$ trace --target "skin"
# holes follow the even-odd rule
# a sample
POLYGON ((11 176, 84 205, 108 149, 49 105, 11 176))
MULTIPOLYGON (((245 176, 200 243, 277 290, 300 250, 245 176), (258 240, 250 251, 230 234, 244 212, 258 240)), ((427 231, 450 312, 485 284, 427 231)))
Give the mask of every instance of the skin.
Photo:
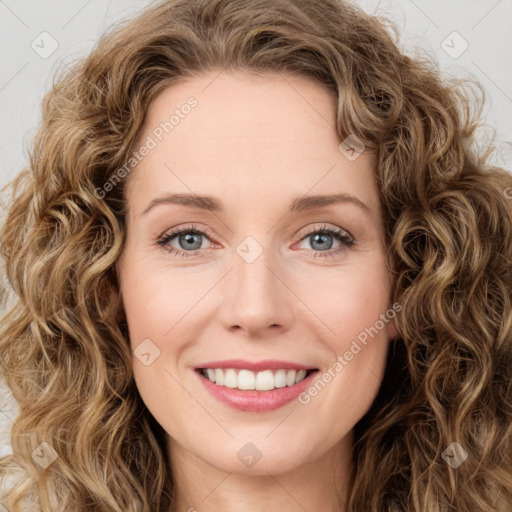
MULTIPOLYGON (((336 488, 345 497, 351 462, 354 424, 367 412, 381 385, 389 341, 399 334, 390 320, 306 406, 295 400, 276 410, 264 412, 238 411, 216 400, 204 388, 193 368, 207 361, 236 358, 249 360, 282 359, 313 366, 325 373, 365 328, 371 327, 390 307, 391 279, 385 263, 382 214, 374 172, 375 158, 366 151, 352 162, 337 149, 341 141, 335 131, 336 99, 326 88, 307 78, 289 75, 211 72, 170 85, 151 103, 140 142, 193 95, 199 104, 141 161, 125 185, 128 208, 126 245, 118 262, 120 290, 128 324, 132 350, 147 338, 161 353, 147 367, 134 355, 133 368, 137 387, 147 407, 168 434, 168 449, 177 495, 175 510, 221 511, 338 511, 336 488), (197 236, 198 255, 179 257, 155 243, 163 234, 191 224, 209 234, 197 236), (211 212, 176 204, 161 204, 142 214, 151 201, 167 193, 189 193, 214 196, 224 203, 224 212, 211 212), (372 210, 368 216, 357 205, 347 202, 291 213, 287 207, 296 197, 334 193, 352 194, 372 210), (305 228, 340 227, 356 241, 350 248, 329 234, 321 246, 305 228), (235 251, 247 235, 255 239, 263 252, 250 264, 235 251), (261 459, 250 468, 241 463, 236 453, 249 441, 261 452, 261 459), (339 248, 343 250, 326 257, 317 256, 339 248)), ((178 234, 167 244, 180 251, 193 252, 178 234)))

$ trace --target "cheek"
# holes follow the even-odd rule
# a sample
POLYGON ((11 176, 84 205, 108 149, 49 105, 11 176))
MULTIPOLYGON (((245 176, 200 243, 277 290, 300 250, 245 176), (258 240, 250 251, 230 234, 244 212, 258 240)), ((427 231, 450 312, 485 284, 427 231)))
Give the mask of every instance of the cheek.
POLYGON ((166 339, 173 334, 173 330, 181 326, 181 321, 193 327, 193 323, 188 322, 188 315, 211 287, 210 279, 202 272, 187 272, 182 269, 134 267, 129 276, 123 280, 123 301, 130 330, 131 343, 134 348, 143 338, 166 339))
POLYGON ((338 269, 329 269, 316 272, 313 278, 304 273, 302 278, 296 279, 294 290, 312 312, 305 317, 311 319, 311 329, 314 322, 318 335, 324 335, 338 354, 343 353, 354 337, 374 325, 390 306, 390 290, 386 280, 386 271, 385 266, 378 253, 373 258, 369 258, 362 264, 347 265, 338 269))
POLYGON ((363 343, 370 332, 375 337, 385 333, 387 324, 379 321, 380 315, 385 314, 389 307, 389 293, 378 278, 374 278, 352 276, 346 283, 345 291, 337 302, 336 307, 332 309, 331 314, 334 326, 334 331, 339 334, 336 353, 340 354, 349 349, 353 341, 358 340, 363 343))

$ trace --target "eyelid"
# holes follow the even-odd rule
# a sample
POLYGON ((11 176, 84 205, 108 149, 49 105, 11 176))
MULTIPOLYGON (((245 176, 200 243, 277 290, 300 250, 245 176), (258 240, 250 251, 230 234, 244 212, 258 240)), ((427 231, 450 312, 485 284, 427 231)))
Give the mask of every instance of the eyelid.
POLYGON ((350 232, 343 228, 336 226, 330 226, 323 222, 321 226, 311 226, 298 233, 301 240, 306 236, 312 233, 315 233, 319 231, 330 231, 334 230, 344 234, 353 241, 355 241, 355 239, 350 232))
POLYGON ((189 232, 189 231, 196 232, 207 235, 209 239, 210 238, 215 238, 215 236, 211 230, 207 227, 199 224, 189 223, 191 224, 186 224, 180 227, 169 228, 164 231, 161 235, 157 237, 157 242, 168 237, 168 235, 176 236, 180 234, 180 233, 184 231, 189 232))

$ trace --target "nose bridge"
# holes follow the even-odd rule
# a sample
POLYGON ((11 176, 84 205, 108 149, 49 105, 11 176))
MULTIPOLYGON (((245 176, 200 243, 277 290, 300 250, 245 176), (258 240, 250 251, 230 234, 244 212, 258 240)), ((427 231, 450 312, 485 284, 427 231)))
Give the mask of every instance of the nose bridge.
POLYGON ((231 298, 225 304, 224 321, 227 328, 236 325, 248 331, 255 332, 273 325, 285 325, 289 319, 289 298, 284 283, 275 276, 276 259, 270 244, 270 238, 266 237, 261 242, 253 236, 247 236, 235 249, 233 260, 233 269, 225 285, 230 288, 225 295, 231 298))
POLYGON ((272 264, 272 251, 268 244, 268 239, 265 247, 261 244, 252 236, 247 236, 235 249, 236 255, 234 259, 235 273, 237 284, 237 288, 241 298, 245 299, 253 297, 259 299, 263 298, 261 294, 267 294, 274 295, 270 289, 276 283, 270 283, 270 276, 274 277, 269 270, 272 264))

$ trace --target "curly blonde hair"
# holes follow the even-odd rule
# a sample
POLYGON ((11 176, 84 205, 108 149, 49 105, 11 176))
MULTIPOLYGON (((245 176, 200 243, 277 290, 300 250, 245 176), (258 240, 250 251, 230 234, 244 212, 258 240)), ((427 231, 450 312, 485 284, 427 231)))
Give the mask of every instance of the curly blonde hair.
POLYGON ((42 105, 42 122, 33 145, 28 166, 10 183, 9 209, 0 231, 0 255, 4 264, 1 294, 5 310, 0 329, 0 370, 20 407, 11 434, 13 453, 0 460, 2 478, 20 467, 24 478, 3 497, 8 510, 17 512, 28 496, 37 497, 37 511, 168 512, 173 502, 173 481, 165 450, 166 434, 142 403, 134 382, 127 329, 121 301, 113 303, 110 292, 118 288, 116 262, 124 246, 126 205, 123 179, 101 199, 97 192, 125 162, 135 147, 150 101, 170 83, 212 70, 245 69, 260 73, 296 73, 326 86, 338 98, 336 129, 341 140, 353 133, 377 156, 376 178, 384 213, 388 265, 396 277, 392 300, 403 306, 396 320, 400 335, 390 347, 384 380, 374 404, 356 427, 353 467, 347 507, 348 512, 504 512, 512 509, 512 175, 489 162, 492 146, 483 155, 476 151, 475 134, 485 97, 478 97, 465 79, 443 78, 429 57, 406 57, 398 48, 396 30, 390 21, 373 16, 343 0, 164 0, 106 32, 88 56, 58 73, 42 105), (44 441, 53 447, 59 458, 42 470, 30 454, 44 441), (446 463, 441 454, 454 441, 466 450, 468 458, 456 469, 446 463))

